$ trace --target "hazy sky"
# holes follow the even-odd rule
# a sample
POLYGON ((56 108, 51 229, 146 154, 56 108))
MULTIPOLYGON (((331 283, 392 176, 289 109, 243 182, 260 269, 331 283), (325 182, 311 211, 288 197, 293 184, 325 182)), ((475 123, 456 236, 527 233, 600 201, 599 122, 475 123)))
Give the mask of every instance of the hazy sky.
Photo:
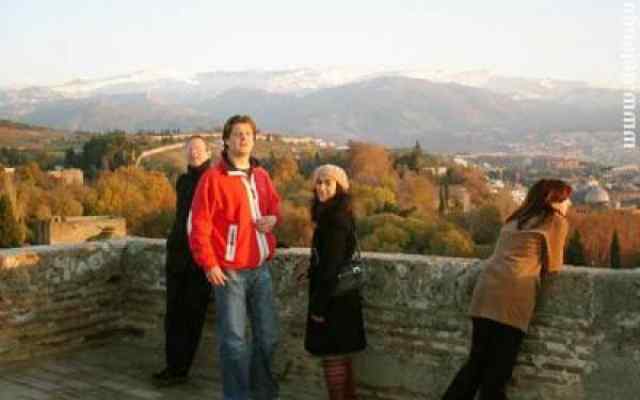
MULTIPOLYGON (((619 80, 623 28, 622 21, 624 1, 620 0, 451 1, 375 0, 262 0, 199 1, 95 0, 61 1, 0 0, 0 85, 61 83, 72 79, 104 77, 155 67, 171 68, 180 71, 203 71, 215 69, 262 69, 354 65, 422 66, 443 68, 454 71, 483 68, 507 75, 611 82, 619 80)), ((639 16, 640 4, 635 0, 639 16)))

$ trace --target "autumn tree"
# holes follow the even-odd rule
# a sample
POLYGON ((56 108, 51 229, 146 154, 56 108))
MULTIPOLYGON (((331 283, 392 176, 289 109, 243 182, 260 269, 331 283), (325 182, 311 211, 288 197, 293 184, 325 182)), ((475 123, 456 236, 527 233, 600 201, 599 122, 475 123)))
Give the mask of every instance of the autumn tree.
POLYGON ((502 217, 498 208, 491 204, 487 204, 472 210, 466 213, 457 213, 450 216, 451 220, 467 231, 472 237, 474 242, 479 245, 486 245, 495 243, 499 235, 503 222, 502 217))
POLYGON ((438 234, 432 237, 429 245, 431 253, 437 255, 461 257, 471 257, 474 253, 474 247, 473 242, 469 234, 451 224, 442 226, 438 234))
POLYGON ((437 202, 438 190, 432 181, 427 177, 408 171, 403 176, 399 181, 398 186, 398 204, 401 209, 412 209, 417 211, 421 214, 430 213, 434 212, 437 202))
POLYGON ((16 171, 15 195, 16 199, 15 203, 19 219, 47 219, 53 216, 77 216, 84 215, 85 204, 88 200, 88 195, 91 189, 85 185, 75 184, 65 184, 52 179, 34 163, 19 167, 16 171))
POLYGON ((361 245, 364 250, 380 252, 392 252, 396 253, 403 252, 408 245, 411 238, 410 234, 403 225, 405 218, 392 214, 379 214, 368 218, 364 218, 359 222, 361 235, 361 245))
POLYGON ((310 217, 308 206, 299 206, 285 199, 281 205, 281 222, 276 226, 275 231, 276 236, 280 245, 288 247, 310 247, 313 230, 313 226, 310 217))
POLYGON ((25 184, 37 186, 43 189, 47 190, 53 188, 55 184, 51 178, 41 169, 37 163, 33 162, 30 162, 26 164, 17 168, 15 174, 17 182, 18 181, 25 184))
POLYGON ((387 150, 382 146, 371 144, 355 142, 350 142, 348 157, 349 170, 351 174, 351 179, 371 186, 386 187, 395 190, 397 175, 393 167, 393 160, 387 150))
POLYGON ((477 168, 471 167, 467 168, 459 166, 453 166, 455 167, 448 168, 446 176, 442 178, 443 183, 450 185, 463 185, 469 193, 471 204, 478 205, 485 203, 490 197, 490 191, 487 182, 487 178, 483 171, 477 168))
POLYGON ((142 216, 138 225, 134 234, 144 237, 161 238, 165 238, 173 225, 175 218, 175 210, 166 208, 153 212, 148 213, 142 216))
POLYGON ((273 159, 272 172, 272 178, 274 182, 278 182, 285 183, 290 181, 299 175, 299 169, 298 164, 296 160, 291 153, 287 153, 282 157, 273 159))
POLYGON ((82 201, 75 198, 74 193, 67 189, 66 185, 59 185, 47 194, 47 202, 50 208, 52 215, 65 217, 78 216, 83 216, 83 208, 82 201))
POLYGON ((107 171, 100 174, 95 186, 95 203, 92 207, 96 214, 121 216, 126 218, 129 232, 135 234, 145 234, 149 230, 144 226, 158 222, 158 226, 154 229, 153 237, 165 237, 171 227, 170 220, 162 213, 169 212, 175 212, 175 193, 168 180, 163 174, 156 172, 149 172, 136 167, 122 167, 114 171, 107 171))
POLYGON ((272 159, 272 175, 273 181, 281 198, 291 202, 292 206, 307 208, 311 201, 313 194, 313 183, 302 176, 299 171, 299 165, 296 159, 290 155, 286 155, 282 157, 272 159))
POLYGON ((3 168, 0 167, 0 194, 4 194, 7 195, 15 211, 16 206, 17 196, 15 184, 12 178, 9 174, 5 173, 3 168))
POLYGON ((411 217, 403 217, 392 214, 379 214, 359 220, 359 226, 362 236, 363 249, 371 251, 428 254, 464 257, 468 257, 474 255, 474 245, 469 235, 459 228, 439 218, 435 214, 419 218, 411 217))
POLYGON ((396 196, 395 192, 385 187, 376 187, 352 181, 351 184, 351 191, 353 199, 353 206, 354 212, 357 217, 362 217, 371 215, 384 209, 386 204, 395 205, 396 203, 396 196))
POLYGON ((47 219, 52 216, 50 206, 49 208, 47 192, 48 188, 44 188, 38 185, 35 179, 20 180, 18 174, 16 174, 16 211, 20 218, 26 221, 37 219, 47 219))

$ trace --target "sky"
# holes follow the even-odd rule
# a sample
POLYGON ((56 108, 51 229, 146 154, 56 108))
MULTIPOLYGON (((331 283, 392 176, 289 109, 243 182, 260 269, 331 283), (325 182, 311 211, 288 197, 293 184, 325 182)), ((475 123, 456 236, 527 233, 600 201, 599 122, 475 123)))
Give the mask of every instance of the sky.
MULTIPOLYGON (((624 0, 451 1, 413 0, 330 0, 210 1, 118 0, 98 1, 0 0, 0 86, 60 84, 75 79, 103 78, 148 69, 168 69, 185 73, 221 70, 262 69, 338 66, 383 66, 443 68, 454 72, 485 68, 501 75, 608 82, 620 80, 623 27, 622 21, 624 0)), ((634 0, 638 11, 640 15, 640 0, 634 0)))

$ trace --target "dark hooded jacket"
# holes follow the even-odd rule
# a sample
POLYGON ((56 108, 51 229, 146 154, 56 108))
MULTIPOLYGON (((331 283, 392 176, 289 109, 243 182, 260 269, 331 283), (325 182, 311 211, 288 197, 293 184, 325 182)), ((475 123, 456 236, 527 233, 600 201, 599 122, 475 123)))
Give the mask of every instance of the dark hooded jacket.
POLYGON ((187 266, 196 267, 191 255, 188 240, 188 235, 187 231, 188 219, 194 193, 201 175, 210 167, 211 161, 208 160, 198 167, 189 166, 187 172, 179 176, 176 185, 177 202, 176 203, 176 215, 174 223, 166 242, 167 250, 167 268, 170 270, 178 270, 187 266))

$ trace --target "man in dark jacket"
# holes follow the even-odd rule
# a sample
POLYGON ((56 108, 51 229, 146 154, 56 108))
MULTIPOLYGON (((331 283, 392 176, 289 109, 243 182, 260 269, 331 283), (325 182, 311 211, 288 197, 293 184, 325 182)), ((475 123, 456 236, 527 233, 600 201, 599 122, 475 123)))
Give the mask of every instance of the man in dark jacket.
POLYGON ((188 170, 178 178, 176 186, 177 198, 175 222, 166 243, 167 252, 166 263, 166 286, 167 290, 165 324, 165 339, 166 367, 163 371, 153 374, 153 381, 156 386, 170 386, 186 382, 195 353, 199 343, 211 292, 211 287, 204 273, 195 263, 192 257, 188 242, 189 216, 193 196, 201 175, 210 167, 210 161, 205 140, 200 136, 191 136, 186 145, 186 155, 188 162, 188 170))

